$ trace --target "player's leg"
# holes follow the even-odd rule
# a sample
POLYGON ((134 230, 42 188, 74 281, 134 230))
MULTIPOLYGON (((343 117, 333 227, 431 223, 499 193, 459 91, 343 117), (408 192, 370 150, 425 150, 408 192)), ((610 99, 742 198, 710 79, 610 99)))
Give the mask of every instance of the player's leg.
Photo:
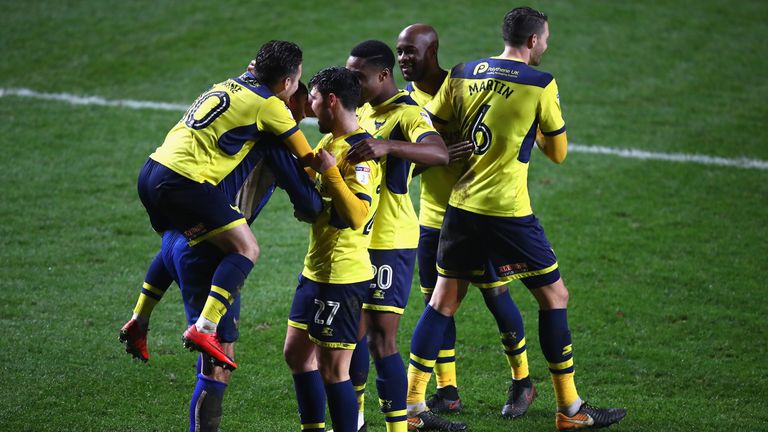
POLYGON ((568 291, 560 276, 555 255, 547 238, 536 217, 532 215, 518 220, 513 223, 505 222, 504 226, 499 226, 500 237, 514 239, 521 256, 514 257, 512 262, 523 264, 505 267, 508 274, 499 274, 500 277, 520 278, 536 299, 539 305, 539 339, 543 354, 548 362, 557 404, 556 425, 558 429, 573 429, 603 427, 619 421, 627 414, 623 409, 603 409, 591 407, 583 402, 577 392, 574 379, 573 347, 567 317, 568 291))
MULTIPOLYGON (((231 370, 216 366, 213 358, 204 353, 199 353, 197 382, 190 402, 189 415, 189 432, 217 432, 221 423, 223 412, 223 397, 231 378, 231 370)), ((234 342, 221 344, 224 351, 230 358, 234 359, 234 342)))
POLYGON ((292 304, 289 317, 284 347, 284 358, 291 372, 297 399, 302 431, 320 432, 325 430, 325 413, 326 397, 323 381, 318 369, 317 358, 317 347, 308 337, 308 323, 312 318, 313 300, 318 286, 300 275, 298 285, 292 304))
MULTIPOLYGON (((189 247, 184 239, 178 236, 179 240, 171 245, 170 256, 173 266, 173 272, 177 274, 188 323, 192 324, 198 319, 208 294, 210 279, 222 256, 212 247, 189 247)), ((197 382, 190 401, 189 412, 189 432, 217 432, 222 420, 224 395, 231 378, 231 370, 223 367, 217 360, 205 353, 201 353, 198 358, 198 367, 197 382)), ((218 327, 218 333, 223 351, 228 358, 234 359, 235 343, 239 337, 238 323, 240 315, 240 297, 237 295, 228 311, 222 318, 218 327)), ((164 247, 168 243, 164 235, 164 247)))
POLYGON ((333 431, 338 432, 357 432, 357 405, 355 391, 349 376, 349 367, 353 349, 333 348, 326 346, 320 346, 318 350, 318 364, 325 388, 329 410, 333 424, 333 431))
POLYGON ((376 385, 380 403, 380 408, 385 417, 387 432, 405 432, 407 428, 406 406, 407 378, 406 370, 397 347, 396 336, 401 315, 393 312, 387 312, 372 310, 363 310, 369 324, 368 329, 370 351, 374 359, 374 363, 377 373, 376 385))
POLYGON ((416 325, 412 336, 408 372, 408 383, 407 404, 408 424, 409 430, 442 430, 446 431, 465 430, 466 424, 459 422, 453 422, 440 418, 429 410, 426 404, 426 390, 442 341, 441 337, 449 323, 450 319, 455 313, 467 292, 468 281, 445 278, 440 275, 430 301, 416 325))
POLYGON ((363 306, 364 321, 368 324, 368 342, 377 372, 376 384, 378 392, 381 410, 385 416, 387 432, 405 431, 407 427, 406 407, 407 375, 397 345, 396 339, 400 318, 406 307, 410 291, 416 257, 416 249, 371 250, 369 252, 374 273, 374 277, 363 306))
POLYGON ((365 401, 365 393, 370 366, 369 349, 366 332, 366 327, 361 319, 361 332, 356 346, 353 352, 350 364, 350 378, 355 389, 358 406, 358 430, 364 429, 365 425, 365 417, 364 413, 365 401))
POLYGON ((309 338, 318 346, 318 367, 324 383, 328 406, 335 432, 357 432, 358 411, 356 393, 350 378, 349 370, 352 356, 359 335, 363 300, 370 286, 369 280, 355 283, 343 284, 317 283, 318 289, 313 301, 313 314, 308 327, 309 338))
POLYGON ((162 253, 158 252, 150 264, 146 274, 142 288, 131 318, 121 329, 119 333, 119 340, 125 344, 126 352, 145 362, 150 358, 146 344, 151 313, 171 284, 173 280, 162 259, 162 253))
POLYGON ((509 294, 508 289, 506 285, 492 287, 490 283, 491 287, 483 286, 481 290, 486 305, 496 321, 504 353, 512 374, 512 383, 509 388, 506 402, 502 410, 502 416, 509 418, 516 418, 525 414, 536 395, 534 387, 529 375, 525 335, 523 320, 519 310, 509 294))
MULTIPOLYGON (((436 393, 428 397, 426 402, 431 411, 438 413, 460 412, 462 405, 458 392, 455 356, 456 327, 454 318, 452 316, 443 336, 443 340, 434 369, 437 387, 436 393)), ((424 296, 425 307, 429 302, 437 280, 436 256, 438 247, 440 230, 421 225, 420 230, 420 238, 418 248, 418 260, 421 291, 424 296)))
POLYGON ((158 233, 169 228, 179 229, 185 235, 192 246, 208 241, 224 253, 212 278, 210 294, 199 320, 184 333, 185 344, 190 348, 201 350, 234 369, 237 365, 224 354, 219 341, 215 336, 216 325, 231 304, 258 256, 258 246, 243 216, 222 191, 208 183, 197 183, 178 174, 150 159, 142 170, 139 180, 139 195, 149 214, 153 227, 158 233))

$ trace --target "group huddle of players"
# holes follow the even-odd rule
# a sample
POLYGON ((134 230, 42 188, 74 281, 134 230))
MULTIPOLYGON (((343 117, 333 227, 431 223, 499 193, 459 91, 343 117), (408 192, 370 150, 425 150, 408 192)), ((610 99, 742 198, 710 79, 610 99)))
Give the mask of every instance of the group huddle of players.
POLYGON ((471 283, 479 288, 496 321, 513 378, 501 414, 509 419, 524 416, 537 394, 529 376, 523 320, 505 285, 520 279, 539 303, 539 340, 550 371, 556 397, 555 423, 558 430, 606 427, 623 419, 626 410, 597 408, 584 402, 575 390, 572 341, 567 322, 568 291, 560 277, 556 257, 531 207, 527 189, 527 169, 535 145, 556 164, 566 159, 567 139, 554 76, 535 69, 548 45, 549 29, 547 15, 525 6, 506 13, 502 27, 504 50, 501 55, 462 63, 447 71, 439 66, 437 33, 425 23, 408 26, 398 35, 396 54, 383 41, 369 40, 352 47, 344 67, 329 67, 318 72, 302 86, 302 50, 290 41, 264 43, 244 74, 216 84, 199 96, 150 157, 139 174, 138 192, 154 230, 162 235, 162 247, 150 264, 132 317, 119 332, 128 353, 146 362, 149 356, 146 344, 150 313, 174 280, 180 287, 190 327, 182 335, 186 347, 200 351, 197 382, 189 408, 189 431, 217 431, 221 421, 223 395, 235 368, 234 345, 239 335, 240 289, 259 256, 259 246, 250 228, 277 186, 287 192, 298 218, 310 224, 309 246, 288 317, 284 354, 293 377, 302 431, 324 431, 326 403, 335 432, 366 431, 363 404, 371 354, 377 374, 376 385, 387 431, 426 430, 467 430, 466 424, 439 416, 461 411, 455 368, 455 314, 471 283), (426 307, 413 332, 407 371, 397 348, 396 334, 408 300, 416 259, 426 307), (307 112, 316 117, 322 138, 313 151, 298 125, 307 112), (420 213, 417 217, 407 191, 413 175, 421 175, 420 213), (409 86, 398 90, 393 76, 396 59, 409 86), (427 399, 425 389, 434 369, 438 392, 427 399))

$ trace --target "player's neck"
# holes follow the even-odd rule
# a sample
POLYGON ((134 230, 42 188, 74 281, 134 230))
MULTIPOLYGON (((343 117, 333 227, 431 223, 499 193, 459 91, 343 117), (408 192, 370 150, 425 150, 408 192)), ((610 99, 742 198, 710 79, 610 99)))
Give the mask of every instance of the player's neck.
POLYGON ((391 98, 396 95, 399 91, 394 81, 389 81, 385 85, 380 93, 369 102, 371 106, 377 106, 391 98))
POLYGON ((342 111, 336 119, 332 128, 331 133, 334 138, 338 138, 353 132, 359 128, 357 117, 355 111, 347 112, 349 111, 342 111))
POLYGON ((505 44, 505 48, 500 57, 504 58, 515 59, 521 60, 527 64, 529 63, 530 59, 530 50, 526 47, 517 48, 505 44))
POLYGON ((438 66, 428 73, 423 79, 419 81, 414 83, 418 88, 420 90, 432 96, 434 96, 440 88, 448 73, 448 72, 444 70, 438 66))

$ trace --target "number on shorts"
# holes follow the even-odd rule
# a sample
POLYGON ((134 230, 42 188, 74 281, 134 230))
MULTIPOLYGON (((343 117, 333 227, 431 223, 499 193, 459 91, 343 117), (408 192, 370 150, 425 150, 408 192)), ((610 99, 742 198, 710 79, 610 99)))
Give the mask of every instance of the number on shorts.
POLYGON ((385 264, 377 268, 375 265, 372 265, 373 272, 379 288, 385 290, 391 287, 393 278, 393 270, 390 265, 385 264))
POLYGON ((326 325, 330 326, 334 318, 340 307, 340 303, 335 301, 328 301, 324 302, 318 299, 314 299, 314 303, 318 306, 318 310, 314 318, 314 322, 319 325, 326 325), (326 304, 331 309, 326 319, 324 320, 320 318, 326 308, 326 304))

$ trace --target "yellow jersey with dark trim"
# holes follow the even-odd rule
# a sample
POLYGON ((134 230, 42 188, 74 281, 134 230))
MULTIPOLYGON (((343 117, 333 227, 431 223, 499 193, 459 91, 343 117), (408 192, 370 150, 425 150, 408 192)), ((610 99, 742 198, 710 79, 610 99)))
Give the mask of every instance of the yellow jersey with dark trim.
MULTIPOLYGON (((409 186, 414 166, 411 161, 388 155, 381 159, 382 178, 381 183, 381 195, 379 208, 375 216, 370 248, 386 250, 391 249, 408 249, 417 247, 419 238, 419 222, 409 195, 409 186)), ((357 110, 360 125, 377 139, 395 140, 418 143, 426 137, 437 133, 431 122, 427 113, 409 96, 407 91, 401 90, 391 98, 376 106, 366 104, 357 110)))
POLYGON ((321 181, 321 174, 316 175, 316 184, 324 202, 323 211, 315 222, 311 225, 308 251, 304 261, 303 275, 313 281, 321 283, 348 284, 370 280, 373 276, 368 249, 371 239, 371 229, 374 214, 379 204, 379 188, 381 180, 381 168, 377 161, 368 161, 353 165, 347 163, 346 156, 350 148, 362 139, 372 137, 364 130, 360 128, 354 132, 335 138, 330 134, 323 136, 316 149, 323 148, 335 157, 340 173, 349 189, 359 198, 366 200, 370 203, 367 223, 361 228, 354 230, 340 218, 335 209, 329 193, 321 181))
POLYGON ((259 83, 249 72, 238 77, 215 84, 196 99, 177 124, 167 135, 163 144, 150 155, 152 159, 183 176, 200 183, 207 182, 216 185, 240 163, 257 142, 269 135, 284 139, 298 131, 298 127, 286 105, 265 86, 259 83))
MULTIPOLYGON (((445 166, 436 166, 430 167, 420 174, 420 200, 419 221, 420 225, 436 229, 440 229, 453 187, 465 168, 466 161, 457 161, 445 166)), ((463 140, 455 123, 440 124, 436 122, 435 128, 442 136, 446 144, 452 144, 463 140)), ((418 88, 413 82, 409 82, 405 89, 418 104, 423 107, 432 100, 433 96, 418 88)), ((447 82, 449 77, 447 75, 443 85, 447 82)))
POLYGON ((456 123, 462 136, 472 139, 475 148, 466 168, 454 186, 449 202, 451 206, 489 216, 520 217, 532 214, 527 184, 528 168, 538 126, 544 135, 556 135, 565 132, 565 122, 562 115, 557 85, 553 75, 534 69, 521 60, 491 57, 457 65, 450 72, 448 81, 426 107, 436 123, 456 123))

